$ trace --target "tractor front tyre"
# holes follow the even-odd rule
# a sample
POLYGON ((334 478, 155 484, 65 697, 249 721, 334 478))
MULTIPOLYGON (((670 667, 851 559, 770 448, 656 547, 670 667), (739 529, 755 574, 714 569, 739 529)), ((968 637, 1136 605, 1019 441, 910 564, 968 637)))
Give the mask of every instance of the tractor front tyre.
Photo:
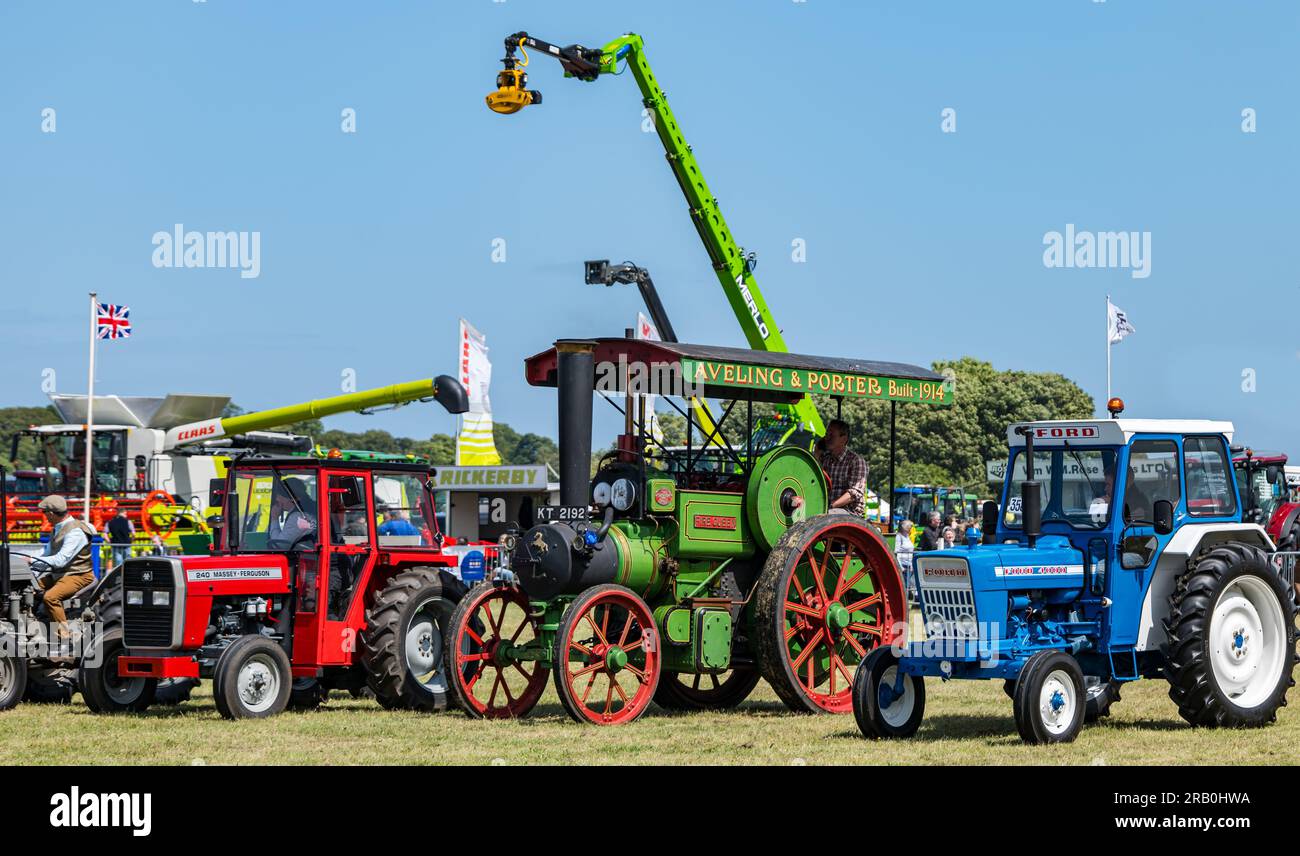
POLYGON ((1030 744, 1049 744, 1070 742, 1076 738, 1083 727, 1086 703, 1084 677, 1078 663, 1073 656, 1060 651, 1044 650, 1031 655, 1023 667, 1017 680, 1013 708, 1016 725, 1023 740, 1030 744))
POLYGON ((27 663, 25 659, 17 655, 17 645, 11 650, 0 655, 0 711, 8 710, 18 705, 23 699, 28 677, 27 663))
POLYGON ((1255 727, 1274 722, 1278 708, 1286 704, 1286 692, 1295 682, 1291 675, 1296 661, 1295 603, 1285 583, 1273 569, 1265 552, 1254 546, 1234 543, 1219 545, 1202 555, 1174 587, 1166 627, 1168 639, 1166 675, 1170 683, 1170 697, 1178 706, 1180 716, 1193 725, 1219 727, 1255 727))
POLYGON ((554 682, 563 707, 577 722, 601 725, 614 725, 632 722, 645 713, 658 688, 662 666, 661 653, 653 615, 643 600, 631 590, 615 584, 602 584, 586 590, 571 603, 560 620, 554 644, 553 662, 554 682))
POLYGON ((213 694, 217 709, 222 717, 230 720, 264 718, 278 714, 286 709, 292 688, 291 665, 283 647, 273 640, 263 636, 250 634, 238 638, 223 651, 217 661, 213 676, 213 694))
POLYGON ((532 613, 527 596, 519 588, 482 582, 473 587, 461 600, 452 615, 445 653, 445 670, 458 705, 472 718, 502 719, 524 717, 537 704, 545 690, 551 669, 543 662, 517 659, 509 653, 510 649, 540 646, 542 618, 532 613))
POLYGON ((1120 690, 1122 682, 1114 680, 1104 680, 1092 677, 1085 677, 1085 724, 1092 724, 1109 715, 1111 706, 1121 700, 1120 690))
POLYGON ((736 668, 722 674, 669 672, 662 675, 653 700, 661 707, 670 710, 692 711, 732 709, 742 703, 750 694, 762 678, 754 668, 736 668))
POLYGON ((924 716, 925 698, 924 679, 915 675, 903 675, 900 691, 898 677, 899 658, 890 647, 878 647, 858 666, 852 686, 853 713, 863 736, 877 738, 906 738, 915 735, 924 716))
POLYGON ((853 669, 876 647, 892 645, 906 630, 907 603, 902 577, 892 553, 876 530, 863 519, 835 512, 814 517, 786 529, 764 563, 754 591, 754 640, 760 672, 788 708, 800 712, 848 713, 852 708, 853 669))
POLYGON ((287 706, 289 710, 300 711, 305 711, 317 709, 328 699, 329 691, 320 681, 314 678, 294 678, 292 682, 289 700, 287 706))
POLYGON ((376 595, 367 613, 367 625, 361 638, 361 657, 367 671, 367 683, 379 704, 389 710, 409 709, 427 711, 445 710, 451 700, 444 664, 444 640, 448 638, 452 612, 465 593, 465 586, 447 571, 431 567, 415 567, 396 573, 376 595))

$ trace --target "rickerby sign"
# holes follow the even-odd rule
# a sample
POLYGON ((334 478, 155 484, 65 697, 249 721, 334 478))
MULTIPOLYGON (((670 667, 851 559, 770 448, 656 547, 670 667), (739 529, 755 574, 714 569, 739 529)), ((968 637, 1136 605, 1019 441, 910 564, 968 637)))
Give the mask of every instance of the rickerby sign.
POLYGON ((849 397, 919 402, 940 405, 953 404, 953 393, 946 382, 895 378, 838 371, 767 366, 682 358, 681 363, 684 377, 690 384, 771 390, 801 394, 818 394, 849 397))
POLYGON ((430 485, 435 489, 474 489, 479 488, 490 491, 517 490, 545 490, 547 486, 546 465, 505 465, 501 466, 451 466, 435 467, 430 485))

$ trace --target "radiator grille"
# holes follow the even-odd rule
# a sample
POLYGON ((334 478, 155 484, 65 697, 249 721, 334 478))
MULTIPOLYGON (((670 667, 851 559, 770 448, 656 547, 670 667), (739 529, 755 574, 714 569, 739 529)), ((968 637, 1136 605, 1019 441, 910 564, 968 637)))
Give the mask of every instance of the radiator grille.
POLYGON ((940 639, 975 640, 979 634, 976 610, 969 569, 965 559, 947 557, 917 558, 917 570, 923 622, 927 638, 940 639))
POLYGON ((174 610, 181 607, 177 593, 174 565, 170 561, 128 560, 123 568, 123 639, 126 647, 170 647, 173 643, 174 610), (152 594, 157 591, 170 592, 169 605, 153 606, 152 594), (143 604, 134 605, 127 602, 126 591, 140 591, 143 595, 143 604))

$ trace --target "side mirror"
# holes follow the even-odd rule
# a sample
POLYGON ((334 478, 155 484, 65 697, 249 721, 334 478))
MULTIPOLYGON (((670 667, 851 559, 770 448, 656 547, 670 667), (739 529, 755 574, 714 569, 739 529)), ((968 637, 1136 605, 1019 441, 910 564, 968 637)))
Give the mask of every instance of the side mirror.
POLYGON ((466 389, 456 378, 446 375, 440 375, 435 378, 435 391, 433 396, 434 400, 443 406, 449 413, 458 414, 467 412, 469 408, 468 395, 466 389))
POLYGON ((1153 509, 1154 527, 1155 532, 1160 535, 1170 534, 1174 530, 1173 513, 1173 504, 1167 499, 1155 500, 1153 509))
POLYGON ((1266 476, 1267 482, 1271 485, 1277 484, 1278 481, 1281 474, 1281 469, 1277 464, 1266 466, 1266 476))
POLYGON ((982 509, 982 543, 987 545, 995 543, 999 512, 998 504, 991 500, 984 503, 982 509))

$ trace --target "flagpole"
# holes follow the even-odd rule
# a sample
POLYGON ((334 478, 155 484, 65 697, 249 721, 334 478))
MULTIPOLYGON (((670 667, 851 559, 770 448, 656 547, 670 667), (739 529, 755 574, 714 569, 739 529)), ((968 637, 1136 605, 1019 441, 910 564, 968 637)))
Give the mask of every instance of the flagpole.
POLYGON ((90 499, 93 476, 93 422, 96 330, 97 296, 96 292, 90 292, 90 299, 88 387, 86 419, 86 461, 84 478, 83 507, 82 521, 90 523, 90 499))
POLYGON ((1109 327, 1110 319, 1110 303, 1109 294, 1106 294, 1106 365, 1106 400, 1108 406, 1111 396, 1111 339, 1109 327))

